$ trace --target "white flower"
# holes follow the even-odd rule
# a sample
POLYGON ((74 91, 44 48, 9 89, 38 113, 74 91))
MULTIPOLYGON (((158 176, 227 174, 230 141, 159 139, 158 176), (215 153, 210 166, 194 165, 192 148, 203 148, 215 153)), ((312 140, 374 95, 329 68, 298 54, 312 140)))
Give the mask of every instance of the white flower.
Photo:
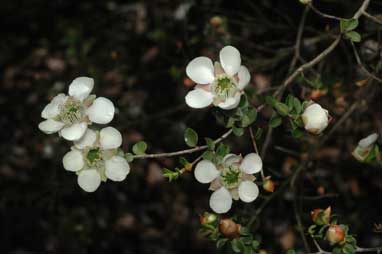
POLYGON ((122 143, 122 136, 119 131, 112 127, 106 127, 97 132, 89 128, 86 131, 82 138, 75 142, 73 148, 63 158, 63 165, 66 170, 78 173, 78 185, 84 190, 88 192, 94 192, 99 186, 102 181, 109 179, 113 181, 123 181, 130 172, 130 166, 118 149, 122 143))
POLYGON ((358 143, 357 147, 355 149, 352 153, 353 156, 358 160, 362 162, 365 160, 374 147, 374 145, 376 142, 379 136, 377 133, 373 133, 365 138, 361 139, 358 143))
POLYGON ((259 155, 255 153, 251 153, 242 158, 242 156, 233 154, 229 154, 225 156, 222 162, 217 165, 208 160, 201 160, 196 166, 194 172, 195 178, 202 183, 210 183, 210 189, 214 191, 210 198, 209 204, 212 210, 216 213, 220 214, 228 212, 232 205, 232 199, 237 200, 239 199, 244 202, 249 203, 254 201, 259 194, 259 187, 253 182, 255 178, 252 174, 259 173, 262 169, 262 161, 259 155))
POLYGON ((227 46, 220 50, 220 62, 215 62, 214 66, 212 60, 207 57, 198 57, 192 60, 186 67, 186 73, 188 77, 198 84, 194 89, 187 94, 185 98, 187 105, 193 108, 204 108, 212 104, 226 110, 232 109, 238 106, 243 90, 248 84, 250 80, 250 74, 247 68, 241 64, 241 59, 240 52, 235 47, 227 46))
POLYGON ((320 105, 316 103, 313 103, 307 107, 304 111, 302 115, 302 121, 303 119, 305 129, 309 132, 313 134, 320 134, 328 125, 329 119, 329 115, 327 110, 323 109, 320 105))
POLYGON ((114 105, 109 99, 102 97, 97 98, 93 95, 90 95, 94 85, 94 81, 92 78, 84 77, 78 77, 70 84, 68 93, 70 95, 59 94, 53 98, 51 102, 44 108, 41 114, 41 118, 47 119, 39 124, 39 129, 48 134, 59 132, 62 137, 70 141, 78 140, 83 136, 87 129, 89 124, 93 122, 99 124, 107 124, 113 119, 115 111, 114 105))

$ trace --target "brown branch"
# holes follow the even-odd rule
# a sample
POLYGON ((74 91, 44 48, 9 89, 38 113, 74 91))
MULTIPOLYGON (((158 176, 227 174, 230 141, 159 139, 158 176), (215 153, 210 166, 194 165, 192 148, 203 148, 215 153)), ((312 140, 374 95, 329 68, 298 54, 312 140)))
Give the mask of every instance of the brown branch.
MULTIPOLYGON (((204 146, 199 146, 192 148, 174 152, 164 153, 150 154, 134 155, 133 158, 136 159, 156 158, 165 157, 170 157, 182 155, 187 154, 189 154, 207 149, 209 147, 206 145, 202 145, 204 146)), ((232 129, 231 129, 226 132, 220 137, 214 141, 214 144, 218 144, 219 143, 225 139, 232 133, 232 129)))
POLYGON ((351 45, 356 59, 357 63, 361 69, 365 74, 366 75, 370 78, 375 80, 381 83, 382 83, 382 79, 379 78, 375 76, 375 75, 368 71, 364 64, 363 64, 356 48, 353 42, 351 42, 351 45))
POLYGON ((363 14, 365 17, 376 23, 380 25, 382 25, 382 20, 381 20, 365 11, 364 10, 363 14))

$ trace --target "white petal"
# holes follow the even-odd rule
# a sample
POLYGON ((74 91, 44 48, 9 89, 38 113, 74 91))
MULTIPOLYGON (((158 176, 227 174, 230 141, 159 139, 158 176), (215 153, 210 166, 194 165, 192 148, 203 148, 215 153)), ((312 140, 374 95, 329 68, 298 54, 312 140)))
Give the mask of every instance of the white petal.
POLYGON ((194 89, 187 94, 185 98, 186 104, 192 108, 204 108, 208 106, 212 103, 213 99, 213 94, 202 89, 194 89))
POLYGON ((66 101, 67 97, 65 94, 61 93, 54 97, 51 102, 47 105, 46 105, 41 114, 41 117, 47 119, 56 117, 60 112, 61 108, 61 107, 66 101))
POLYGON ((368 148, 368 147, 376 142, 378 138, 378 134, 376 133, 374 133, 365 138, 359 141, 358 145, 362 148, 368 148))
POLYGON ((228 98, 223 102, 218 104, 218 108, 219 107, 223 109, 228 110, 235 108, 239 105, 240 101, 241 94, 239 92, 237 93, 236 93, 234 97, 230 97, 228 98))
POLYGON ((87 77, 79 77, 75 79, 74 79, 70 85, 69 88, 69 95, 72 96, 81 101, 88 97, 92 90, 94 86, 94 79, 87 77))
POLYGON ((212 61, 207 57, 198 57, 189 62, 189 63, 186 68, 186 75, 196 83, 201 84, 207 84, 212 83, 215 78, 214 75, 214 67, 212 61))
POLYGON ((75 172, 83 168, 84 164, 84 161, 83 156, 81 152, 77 150, 73 150, 69 152, 65 154, 65 155, 63 158, 63 166, 66 170, 75 172))
POLYGON ((79 140, 84 134, 87 128, 87 123, 83 122, 79 123, 77 123, 72 125, 68 127, 63 128, 60 132, 60 135, 65 139, 71 141, 79 140))
POLYGON ((79 149, 84 149, 84 148, 93 146, 97 138, 97 135, 95 131, 91 129, 88 128, 83 136, 78 140, 74 142, 75 147, 76 147, 79 149))
POLYGON ((236 74, 239 70, 241 65, 241 60, 240 53, 235 47, 229 46, 225 46, 220 52, 220 62, 223 68, 228 75, 232 76, 236 74))
POLYGON ((130 167, 126 159, 120 156, 114 156, 110 159, 105 161, 105 169, 106 167, 105 173, 106 177, 113 181, 123 181, 129 173, 130 171, 130 167))
POLYGON ((101 180, 100 174, 99 174, 97 170, 93 169, 88 169, 80 172, 77 179, 78 184, 84 191, 89 192, 93 192, 100 186, 101 180))
POLYGON ((196 166, 194 172, 195 177, 199 183, 209 183, 213 181, 219 174, 219 172, 216 167, 211 161, 207 160, 201 160, 196 166))
POLYGON ((257 185, 253 182, 249 181, 243 181, 239 186, 238 190, 240 199, 241 200, 244 202, 248 203, 252 202, 258 197, 259 193, 259 189, 257 185))
POLYGON ((243 160, 240 166, 240 169, 244 172, 248 174, 252 174, 260 172, 262 169, 262 162, 261 158, 258 154, 254 153, 249 153, 251 154, 246 155, 243 160))
POLYGON ((120 147, 122 143, 122 136, 120 132, 116 129, 112 127, 105 127, 107 128, 103 128, 100 132, 100 144, 101 148, 106 149, 104 150, 111 149, 112 149, 120 147))
POLYGON ((64 123, 50 119, 49 119, 40 123, 38 126, 40 130, 47 134, 51 134, 56 132, 62 129, 64 125, 64 123))
POLYGON ((226 188, 222 187, 221 188, 215 191, 211 196, 209 202, 209 204, 211 208, 215 213, 220 214, 225 213, 229 211, 232 205, 232 198, 230 193, 226 188))
POLYGON ((115 109, 113 104, 109 99, 102 97, 98 97, 100 98, 95 99, 91 106, 87 109, 87 114, 90 120, 91 121, 98 124, 106 124, 113 120, 115 109))
POLYGON ((249 72, 247 68, 246 67, 242 65, 239 70, 238 74, 239 82, 237 85, 238 89, 242 90, 247 86, 250 81, 251 77, 249 72))
POLYGON ((232 165, 232 164, 240 162, 240 161, 242 158, 241 156, 234 154, 227 154, 223 159, 223 163, 228 166, 232 165))

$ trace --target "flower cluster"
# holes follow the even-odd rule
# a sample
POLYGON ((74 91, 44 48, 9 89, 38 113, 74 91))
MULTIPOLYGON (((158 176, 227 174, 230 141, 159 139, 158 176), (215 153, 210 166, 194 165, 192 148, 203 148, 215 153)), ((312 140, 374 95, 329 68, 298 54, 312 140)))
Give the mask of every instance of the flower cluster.
POLYGON ((100 131, 89 128, 92 123, 101 124, 107 124, 113 119, 115 111, 113 103, 107 98, 90 95, 94 85, 94 79, 86 77, 78 77, 69 85, 69 95, 61 94, 57 95, 43 110, 41 115, 45 120, 39 124, 39 129, 48 134, 59 132, 60 136, 74 143, 71 149, 63 158, 63 165, 66 170, 76 172, 78 176, 77 180, 80 187, 87 192, 94 192, 99 186, 101 182, 109 179, 113 181, 123 181, 126 177, 130 170, 129 164, 124 157, 123 153, 119 149, 122 143, 122 136, 119 131, 112 127, 107 127, 100 130, 100 131))
POLYGON ((220 214, 228 212, 231 208, 232 204, 232 199, 236 200, 240 200, 247 203, 253 202, 259 196, 259 187, 253 182, 256 178, 252 175, 259 172, 262 170, 262 161, 259 155, 255 153, 251 153, 242 158, 242 155, 227 154, 220 163, 215 163, 209 160, 201 160, 196 166, 194 173, 196 179, 201 183, 210 183, 210 190, 214 191, 210 198, 209 204, 212 210, 216 213, 220 214))

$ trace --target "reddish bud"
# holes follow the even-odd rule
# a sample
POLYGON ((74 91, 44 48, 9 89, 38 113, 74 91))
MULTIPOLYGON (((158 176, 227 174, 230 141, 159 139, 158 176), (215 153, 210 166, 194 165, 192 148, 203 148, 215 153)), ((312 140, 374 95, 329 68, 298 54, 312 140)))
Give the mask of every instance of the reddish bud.
POLYGON ((236 223, 231 219, 222 219, 219 224, 219 228, 220 232, 228 238, 232 238, 231 239, 238 237, 240 235, 240 231, 241 225, 240 225, 236 223))
POLYGON ((333 245, 340 242, 344 241, 345 236, 345 232, 343 228, 341 226, 337 225, 331 225, 327 231, 326 236, 327 240, 329 241, 331 245, 333 245))
POLYGON ((331 207, 329 207, 324 210, 322 209, 314 209, 311 213, 312 219, 316 224, 321 225, 326 225, 330 223, 331 209, 331 207))
POLYGON ((267 191, 268 192, 274 192, 275 188, 275 184, 274 183, 271 179, 271 177, 266 177, 263 182, 263 189, 267 191))
POLYGON ((200 222, 202 225, 209 224, 210 224, 216 221, 217 220, 217 216, 215 214, 209 213, 205 212, 207 213, 204 213, 204 214, 200 216, 200 222))

